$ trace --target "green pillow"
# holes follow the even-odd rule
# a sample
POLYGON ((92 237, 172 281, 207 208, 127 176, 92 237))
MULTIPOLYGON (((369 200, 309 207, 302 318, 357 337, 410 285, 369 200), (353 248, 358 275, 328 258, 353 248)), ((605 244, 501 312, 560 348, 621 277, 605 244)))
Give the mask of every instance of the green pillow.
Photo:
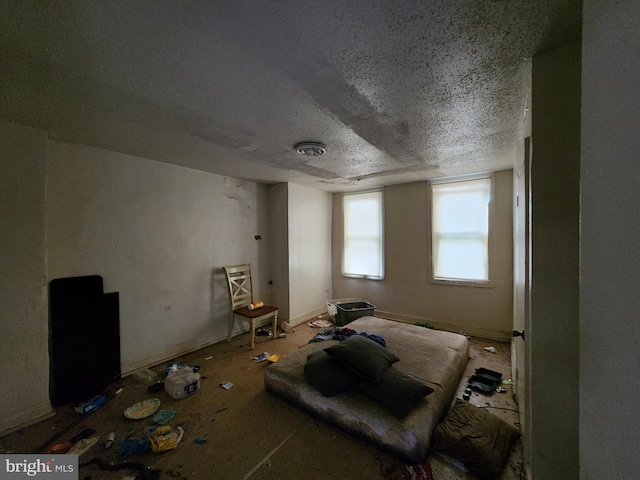
POLYGON ((514 443, 519 436, 519 432, 516 427, 484 409, 471 404, 458 398, 442 423, 435 428, 433 439, 433 448, 459 460, 480 478, 484 480, 498 478, 508 458, 514 443))
POLYGON ((328 355, 345 368, 365 381, 374 382, 378 382, 381 376, 391 365, 399 360, 397 356, 376 342, 360 335, 353 335, 337 344, 327 348, 324 350, 328 355))
POLYGON ((310 354, 304 367, 304 372, 308 382, 325 396, 330 397, 356 387, 361 382, 360 378, 354 375, 334 361, 323 351, 318 351, 310 354))
POLYGON ((392 366, 381 375, 380 380, 376 383, 363 382, 357 387, 365 394, 374 399, 387 408, 395 415, 399 417, 404 417, 426 396, 433 393, 434 389, 410 376, 398 370, 392 366))

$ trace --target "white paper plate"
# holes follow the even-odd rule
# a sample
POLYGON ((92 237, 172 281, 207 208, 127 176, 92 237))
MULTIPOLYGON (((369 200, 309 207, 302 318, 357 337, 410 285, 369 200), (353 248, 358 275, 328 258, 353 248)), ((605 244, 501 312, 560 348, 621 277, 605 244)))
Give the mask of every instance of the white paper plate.
POLYGON ((124 417, 131 419, 143 419, 149 417, 154 414, 160 407, 161 403, 159 399, 155 398, 151 398, 134 404, 127 408, 124 413, 124 417))

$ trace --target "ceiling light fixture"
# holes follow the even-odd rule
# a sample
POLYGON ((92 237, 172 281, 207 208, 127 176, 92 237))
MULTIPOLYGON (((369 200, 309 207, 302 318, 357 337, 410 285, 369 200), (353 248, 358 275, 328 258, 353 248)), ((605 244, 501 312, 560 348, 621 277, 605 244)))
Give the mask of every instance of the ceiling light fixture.
POLYGON ((323 154, 327 152, 326 145, 319 142, 303 142, 294 146, 294 148, 298 154, 310 156, 318 156, 323 154))

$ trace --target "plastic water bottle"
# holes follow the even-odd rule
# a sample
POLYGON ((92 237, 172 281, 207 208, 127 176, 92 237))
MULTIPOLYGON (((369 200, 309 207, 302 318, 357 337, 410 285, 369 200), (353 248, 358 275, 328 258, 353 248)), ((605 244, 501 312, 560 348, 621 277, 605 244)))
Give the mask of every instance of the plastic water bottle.
POLYGON ((192 368, 188 367, 183 367, 178 369, 176 365, 176 370, 169 373, 165 379, 164 386, 166 392, 174 399, 182 399, 194 393, 200 389, 200 377, 199 373, 194 372, 192 368))
POLYGON ((254 302, 248 305, 248 309, 251 310, 257 309, 260 308, 264 306, 264 303, 261 301, 256 301, 258 302, 254 302))

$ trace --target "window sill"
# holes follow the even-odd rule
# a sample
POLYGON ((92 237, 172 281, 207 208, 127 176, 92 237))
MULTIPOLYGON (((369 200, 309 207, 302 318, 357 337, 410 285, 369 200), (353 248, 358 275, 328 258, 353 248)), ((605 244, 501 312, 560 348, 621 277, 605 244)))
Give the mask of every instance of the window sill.
POLYGON ((377 281, 384 280, 384 276, 379 276, 381 277, 375 276, 360 275, 354 274, 349 274, 341 273, 342 277, 364 279, 377 281))
POLYGON ((489 281, 478 281, 464 280, 448 279, 430 278, 429 283, 440 285, 457 286, 475 288, 496 288, 496 283, 489 281))

